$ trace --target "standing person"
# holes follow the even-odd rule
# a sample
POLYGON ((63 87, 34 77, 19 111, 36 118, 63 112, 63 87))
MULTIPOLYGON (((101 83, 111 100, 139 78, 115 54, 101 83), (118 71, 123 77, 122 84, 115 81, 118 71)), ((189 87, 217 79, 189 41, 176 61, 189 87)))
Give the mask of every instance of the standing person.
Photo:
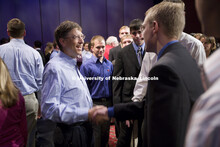
POLYGON ((206 57, 208 58, 216 49, 216 42, 214 37, 210 36, 211 37, 205 37, 204 47, 205 49, 206 57))
POLYGON ((60 52, 59 46, 58 46, 56 41, 54 39, 53 45, 54 47, 52 52, 50 56, 50 60, 51 59, 55 56, 60 52))
MULTIPOLYGON (((129 28, 130 26, 130 32, 133 39, 133 42, 129 45, 121 49, 116 59, 114 69, 113 76, 117 78, 123 77, 122 78, 128 77, 137 78, 139 74, 141 68, 142 60, 143 57, 145 52, 144 51, 145 45, 144 40, 142 34, 141 28, 143 21, 139 19, 135 19, 130 22, 129 28)), ((113 79, 113 104, 124 103, 131 102, 131 98, 133 97, 133 91, 136 81, 135 79, 127 80, 123 79, 121 80, 113 79)), ((118 139, 117 146, 130 146, 131 134, 133 128, 132 124, 129 128, 128 122, 123 121, 122 123, 121 121, 120 133, 118 139)))
POLYGON ((55 38, 58 45, 61 51, 46 64, 43 76, 42 97, 41 106, 42 116, 44 120, 48 120, 57 123, 62 131, 64 138, 64 140, 61 146, 67 147, 72 147, 81 146, 83 147, 92 146, 92 127, 88 119, 91 113, 90 107, 91 109, 93 104, 86 82, 83 77, 79 71, 77 65, 77 56, 81 54, 85 36, 82 33, 82 29, 77 23, 70 21, 64 21, 56 28, 55 33, 55 38))
POLYGON ((24 37, 26 34, 25 28, 25 24, 21 20, 17 18, 13 18, 8 22, 7 27, 7 31, 10 38, 10 42, 0 46, 0 56, 6 64, 10 73, 12 80, 20 91, 24 97, 25 101, 26 112, 28 131, 28 138, 27 147, 35 147, 35 138, 36 126, 38 107, 38 102, 34 92, 38 92, 41 89, 42 83, 43 63, 40 54, 36 50, 24 43, 24 37))
POLYGON ((54 48, 53 43, 51 42, 47 42, 45 49, 45 61, 46 63, 49 62, 50 58, 50 56, 54 48))
MULTIPOLYGON (((195 105, 192 112, 191 117, 188 128, 185 144, 186 147, 190 146, 195 147, 205 147, 209 146, 212 147, 216 147, 220 146, 219 135, 220 137, 220 124, 219 120, 220 116, 220 92, 219 88, 220 84, 220 66, 219 61, 220 55, 220 51, 218 48, 207 60, 203 66, 203 77, 205 84, 204 84, 207 90, 198 100, 195 105)), ((201 23, 203 33, 208 36, 213 36, 218 39, 220 38, 220 27, 219 29, 220 21, 219 19, 220 15, 220 1, 216 0, 208 0, 210 1, 202 0, 195 0, 195 4, 198 16, 201 23)))
MULTIPOLYGON (((157 60, 157 55, 154 53, 147 52, 144 57, 143 62, 144 66, 141 67, 141 71, 140 73, 134 89, 134 95, 132 99, 132 101, 142 101, 145 95, 147 90, 148 80, 149 80, 148 75, 150 70, 157 60)), ((193 58, 194 58, 198 65, 199 66, 203 65, 203 64, 206 60, 204 48, 203 44, 197 39, 186 33, 182 32, 180 38, 179 37, 179 42, 188 50, 193 58)), ((182 0, 162 0, 164 1, 177 3, 181 3, 184 5, 185 5, 182 0)))
POLYGON ((27 125, 25 109, 25 104, 23 96, 21 94, 12 81, 8 70, 6 65, 0 57, 0 146, 3 147, 9 147, 26 146, 27 140, 27 125))
POLYGON ((156 64, 152 68, 149 73, 149 77, 157 77, 159 80, 150 80, 148 84, 148 88, 145 101, 139 102, 134 102, 126 104, 118 104, 111 108, 101 107, 94 113, 94 117, 98 114, 104 116, 103 118, 107 119, 109 117, 115 116, 116 118, 121 120, 138 118, 144 116, 143 129, 143 146, 152 147, 159 147, 163 146, 170 147, 183 147, 187 125, 192 107, 194 103, 203 91, 202 83, 200 77, 200 73, 197 65, 187 50, 178 41, 184 27, 185 21, 184 9, 182 4, 170 2, 162 2, 148 9, 146 14, 142 29, 143 29, 143 35, 146 45, 146 51, 154 52, 158 55, 156 64))
POLYGON ((84 63, 93 56, 92 55, 92 54, 89 48, 89 46, 90 42, 86 42, 83 44, 83 48, 84 50, 82 52, 82 62, 84 63))
POLYGON ((117 37, 113 36, 109 36, 106 41, 106 43, 104 57, 109 60, 109 53, 111 49, 118 46, 119 44, 117 37))
POLYGON ((37 39, 34 43, 34 49, 36 49, 39 53, 41 55, 44 66, 46 63, 45 56, 42 50, 41 51, 42 43, 42 42, 38 40, 37 39))
MULTIPOLYGON (((117 55, 121 48, 122 48, 121 43, 119 43, 119 45, 113 48, 109 51, 109 60, 112 62, 116 59, 117 55)), ((126 35, 130 34, 130 30, 128 26, 122 26, 119 30, 119 36, 120 40, 124 35, 126 35)))
MULTIPOLYGON (((93 52, 93 56, 85 63, 82 64, 80 71, 82 75, 86 78, 91 78, 91 79, 86 80, 94 105, 103 105, 107 107, 112 106, 112 82, 111 78, 113 73, 113 66, 111 62, 107 60, 104 56, 105 48, 105 41, 103 37, 98 35, 91 38, 91 48, 93 52)), ((93 131, 94 135, 95 147, 107 147, 108 145, 109 133, 110 125, 110 121, 106 121, 105 123, 100 126, 101 125, 93 125, 93 131)))

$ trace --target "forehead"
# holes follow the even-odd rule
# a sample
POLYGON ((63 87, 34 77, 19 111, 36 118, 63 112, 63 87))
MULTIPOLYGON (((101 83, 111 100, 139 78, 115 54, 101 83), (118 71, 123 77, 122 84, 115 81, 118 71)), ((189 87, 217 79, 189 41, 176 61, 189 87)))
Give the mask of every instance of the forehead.
POLYGON ((131 38, 126 38, 122 40, 122 42, 129 41, 133 41, 133 39, 131 38))
POLYGON ((97 38, 97 39, 94 40, 94 45, 96 46, 101 45, 105 45, 105 41, 102 39, 97 38))
POLYGON ((120 30, 120 33, 125 32, 129 32, 129 28, 124 28, 120 30))
POLYGON ((72 34, 76 35, 80 34, 81 36, 82 32, 82 31, 76 28, 72 29, 68 34, 72 34))

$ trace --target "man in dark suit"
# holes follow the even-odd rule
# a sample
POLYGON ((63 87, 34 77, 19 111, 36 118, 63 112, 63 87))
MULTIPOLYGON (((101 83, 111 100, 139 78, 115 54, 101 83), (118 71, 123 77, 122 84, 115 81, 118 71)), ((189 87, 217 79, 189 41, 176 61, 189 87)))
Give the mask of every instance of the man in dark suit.
POLYGON ((200 77, 200 73, 196 63, 185 48, 177 41, 184 27, 185 23, 184 9, 183 4, 179 3, 165 2, 161 2, 148 10, 142 28, 147 51, 155 52, 158 56, 158 61, 152 68, 149 74, 149 83, 146 98, 146 100, 142 102, 136 102, 124 104, 118 104, 113 107, 108 108, 104 107, 99 107, 94 114, 94 121, 98 122, 103 119, 107 119, 109 117, 114 117, 121 120, 132 119, 144 117, 143 128, 143 146, 154 147, 159 147, 163 146, 168 147, 183 147, 186 131, 187 124, 189 119, 190 112, 195 101, 204 91, 200 77), (159 80, 152 80, 157 79, 159 80))
MULTIPOLYGON (((145 51, 144 53, 145 44, 143 38, 142 33, 140 29, 143 22, 143 21, 139 19, 135 19, 131 21, 129 26, 131 35, 133 39, 133 42, 120 50, 116 59, 113 74, 113 102, 114 104, 131 102, 131 98, 133 97, 133 91, 136 81, 136 80, 131 78, 137 78, 139 74, 141 68, 141 64, 142 56, 143 58, 145 51), (130 78, 129 80, 125 78, 130 78)), ((121 124, 119 136, 117 145, 120 146, 130 146, 131 135, 133 127, 133 126, 128 127, 130 125, 129 121, 122 121, 121 124)))
MULTIPOLYGON (((118 53, 122 47, 121 42, 119 45, 111 49, 109 53, 109 59, 113 64, 114 65, 115 64, 115 60, 118 54, 118 53)), ((126 35, 130 34, 130 30, 128 26, 122 26, 119 30, 119 36, 120 40, 124 35, 126 35)))

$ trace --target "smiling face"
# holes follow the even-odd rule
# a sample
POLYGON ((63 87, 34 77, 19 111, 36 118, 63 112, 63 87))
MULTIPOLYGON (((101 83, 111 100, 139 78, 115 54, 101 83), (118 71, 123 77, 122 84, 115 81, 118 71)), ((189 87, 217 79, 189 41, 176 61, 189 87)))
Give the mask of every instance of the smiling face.
POLYGON ((93 55, 97 57, 98 59, 103 58, 105 50, 105 40, 103 39, 98 38, 94 40, 94 44, 95 45, 91 46, 92 52, 93 50, 93 55))
POLYGON ((63 52, 69 56, 76 59, 77 55, 81 55, 82 51, 82 49, 84 41, 84 36, 80 30, 76 28, 74 29, 73 29, 69 32, 65 38, 61 38, 60 41, 63 47, 63 52))

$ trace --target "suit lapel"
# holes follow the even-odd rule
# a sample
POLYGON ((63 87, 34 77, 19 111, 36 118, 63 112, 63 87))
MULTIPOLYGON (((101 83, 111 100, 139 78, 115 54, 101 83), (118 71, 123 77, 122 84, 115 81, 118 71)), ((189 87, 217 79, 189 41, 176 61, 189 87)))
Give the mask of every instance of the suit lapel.
POLYGON ((128 52, 127 56, 128 54, 128 59, 130 59, 139 70, 140 68, 140 67, 136 54, 133 46, 132 43, 129 45, 128 52))

